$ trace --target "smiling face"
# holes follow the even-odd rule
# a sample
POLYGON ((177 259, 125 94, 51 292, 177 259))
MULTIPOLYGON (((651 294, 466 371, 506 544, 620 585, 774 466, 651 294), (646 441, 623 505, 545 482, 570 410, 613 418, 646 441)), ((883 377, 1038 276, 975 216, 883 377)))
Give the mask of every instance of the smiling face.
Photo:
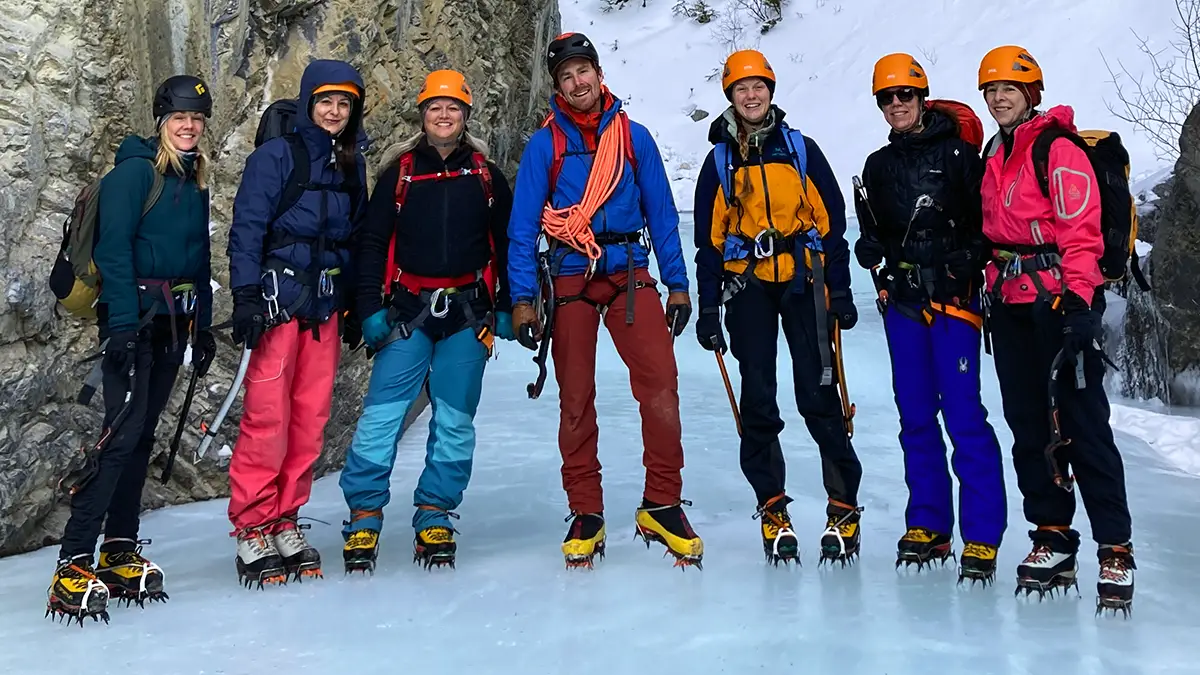
POLYGON ((581 56, 567 60, 559 66, 555 76, 557 89, 571 107, 579 112, 600 112, 602 104, 602 71, 590 60, 581 56))
POLYGON ((991 115, 1000 127, 1010 130, 1024 119, 1029 107, 1024 91, 1014 83, 1008 82, 995 82, 987 85, 984 91, 984 97, 991 115))
POLYGON ((904 133, 913 130, 920 122, 921 117, 920 112, 921 101, 913 87, 894 87, 881 90, 876 96, 877 102, 887 122, 896 132, 904 133))
POLYGON ((347 94, 341 93, 319 94, 313 106, 312 119, 314 123, 334 136, 338 135, 347 126, 352 108, 352 100, 347 94))
POLYGON ((423 129, 432 141, 449 142, 458 138, 462 132, 465 124, 465 112, 461 103, 457 100, 443 97, 433 99, 424 106, 423 129))
POLYGON ((735 83, 732 88, 732 102, 737 113, 743 120, 752 124, 756 124, 764 120, 769 110, 771 98, 771 93, 765 81, 760 78, 745 78, 735 83))
POLYGON ((205 129, 205 118, 203 113, 195 112, 175 112, 170 115, 163 126, 172 146, 180 152, 189 152, 196 148, 205 129))

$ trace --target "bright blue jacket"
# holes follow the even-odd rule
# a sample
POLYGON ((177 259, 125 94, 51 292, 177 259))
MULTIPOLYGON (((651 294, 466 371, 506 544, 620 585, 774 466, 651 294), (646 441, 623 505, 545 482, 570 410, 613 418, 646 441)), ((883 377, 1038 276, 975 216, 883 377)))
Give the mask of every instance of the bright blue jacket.
MULTIPOLYGON (((543 208, 549 198, 552 208, 564 208, 581 202, 594 156, 589 152, 579 129, 551 98, 555 122, 561 125, 567 139, 567 149, 555 191, 550 194, 549 175, 553 159, 552 131, 548 128, 538 129, 525 147, 516 180, 508 233, 510 241, 508 266, 512 301, 531 303, 537 292, 536 261, 543 208)), ((630 131, 637 165, 636 174, 626 158, 622 177, 613 193, 592 219, 591 228, 596 233, 633 233, 647 228, 659 267, 661 282, 672 292, 689 290, 688 279, 678 230, 679 218, 661 156, 652 136, 644 126, 630 120, 630 131)), ((561 245, 552 269, 564 276, 586 273, 588 258, 567 245, 561 245)), ((614 274, 627 270, 626 245, 616 244, 603 247, 604 255, 597 262, 596 274, 614 274)), ((604 113, 599 126, 600 135, 614 121, 621 106, 619 98, 604 113)), ((633 246, 635 268, 648 268, 648 250, 640 244, 633 246)))
MULTIPOLYGON (((354 220, 360 221, 365 213, 366 197, 365 161, 360 151, 356 153, 358 194, 353 195, 333 190, 306 190, 294 205, 271 223, 293 168, 292 148, 283 136, 265 142, 248 157, 234 204, 228 248, 231 288, 261 284, 269 294, 268 281, 260 280, 270 265, 276 267, 281 263, 294 270, 307 271, 318 246, 315 238, 325 235, 324 254, 318 262, 318 269, 340 268, 340 274, 334 277, 335 291, 331 297, 318 297, 312 288, 308 289, 308 298, 294 311, 295 316, 324 321, 346 305, 342 296, 351 289, 350 238, 358 222, 352 222, 351 199, 358 200, 354 220), (268 236, 268 227, 275 236, 299 238, 272 250, 268 236), (322 222, 322 200, 325 200, 325 218, 322 222)), ((313 90, 321 85, 351 82, 363 90, 363 79, 352 66, 342 61, 314 60, 305 70, 301 81, 298 112, 293 133, 303 140, 310 162, 310 183, 339 184, 346 178, 337 163, 331 163, 334 136, 312 122, 310 109, 313 90)), ((285 310, 302 297, 306 286, 287 274, 277 272, 279 287, 278 304, 285 310)), ((342 133, 361 141, 362 105, 360 100, 352 109, 351 118, 342 133)))

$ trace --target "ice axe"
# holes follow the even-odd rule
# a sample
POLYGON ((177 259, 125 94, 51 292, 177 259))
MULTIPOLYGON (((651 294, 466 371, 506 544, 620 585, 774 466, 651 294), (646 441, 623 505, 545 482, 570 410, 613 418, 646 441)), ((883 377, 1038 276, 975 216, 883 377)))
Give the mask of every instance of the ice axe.
POLYGON ((189 411, 191 407, 199 376, 199 372, 193 363, 191 377, 184 401, 180 411, 177 426, 169 448, 165 466, 160 478, 162 484, 168 483, 179 448, 189 411))
POLYGON ((724 383, 730 403, 739 437, 742 436, 742 428, 740 415, 737 404, 736 399, 720 349, 714 347, 714 352, 724 383))
MULTIPOLYGON (((1074 480, 1073 476, 1064 476, 1065 471, 1059 468, 1060 463, 1056 459, 1055 455, 1058 450, 1070 444, 1070 439, 1063 439, 1059 417, 1059 409, 1057 391, 1058 377, 1066 358, 1066 350, 1060 350, 1053 359, 1048 384, 1049 406, 1049 417, 1051 437, 1051 441, 1044 450, 1045 459, 1055 485, 1069 492, 1073 490, 1074 480)), ((1082 354, 1077 358, 1082 364, 1082 354)), ((1064 469, 1067 463, 1062 462, 1064 469)), ((1083 374, 1078 370, 1079 375, 1083 374)))
POLYGON ((212 424, 208 426, 196 452, 195 461, 198 461, 204 457, 209 447, 216 437, 220 427, 233 404, 244 380, 253 351, 248 347, 244 347, 238 370, 227 394, 212 424))
POLYGON ((838 382, 843 413, 848 438, 853 438, 854 432, 853 420, 856 413, 856 405, 849 400, 848 388, 845 375, 840 325, 835 325, 833 334, 834 356, 838 371, 838 382))

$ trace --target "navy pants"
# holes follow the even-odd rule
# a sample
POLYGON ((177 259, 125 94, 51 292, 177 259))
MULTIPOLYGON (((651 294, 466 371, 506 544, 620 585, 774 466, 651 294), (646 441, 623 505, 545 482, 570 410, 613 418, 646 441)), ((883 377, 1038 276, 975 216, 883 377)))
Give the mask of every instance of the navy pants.
POLYGON ((917 527, 952 536, 955 522, 953 488, 939 412, 954 447, 950 462, 959 482, 959 522, 963 541, 999 546, 1006 527, 1006 500, 1001 449, 980 396, 980 363, 981 329, 972 321, 938 312, 929 326, 892 307, 886 312, 885 325, 892 367, 893 387, 901 425, 899 440, 904 453, 905 475, 910 494, 906 512, 906 527, 917 527))

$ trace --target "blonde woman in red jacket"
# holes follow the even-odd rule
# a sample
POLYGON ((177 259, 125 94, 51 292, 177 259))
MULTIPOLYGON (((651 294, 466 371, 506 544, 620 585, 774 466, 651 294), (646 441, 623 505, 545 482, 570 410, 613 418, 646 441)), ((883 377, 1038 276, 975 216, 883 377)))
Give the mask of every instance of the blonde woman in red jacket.
POLYGON ((1129 609, 1134 591, 1131 527, 1122 461, 1109 424, 1109 405, 1103 386, 1104 363, 1099 344, 1105 301, 1099 259, 1103 251, 1100 192, 1087 154, 1068 137, 1052 140, 1045 168, 1049 196, 1043 195, 1034 166, 1034 142, 1042 133, 1075 134, 1074 111, 1065 105, 1038 111, 1044 87, 1043 71, 1028 51, 1014 45, 991 50, 980 64, 978 84, 990 112, 1001 129, 985 150, 986 167, 982 185, 983 233, 993 246, 993 258, 985 270, 990 325, 1005 417, 1014 437, 1013 458, 1026 519, 1036 527, 1030 533, 1034 548, 1017 569, 1018 588, 1027 594, 1075 585, 1080 534, 1071 527, 1077 506, 1070 471, 1074 472, 1099 550, 1098 608, 1129 609), (1052 428, 1050 411, 1054 406, 1062 442, 1052 428))

